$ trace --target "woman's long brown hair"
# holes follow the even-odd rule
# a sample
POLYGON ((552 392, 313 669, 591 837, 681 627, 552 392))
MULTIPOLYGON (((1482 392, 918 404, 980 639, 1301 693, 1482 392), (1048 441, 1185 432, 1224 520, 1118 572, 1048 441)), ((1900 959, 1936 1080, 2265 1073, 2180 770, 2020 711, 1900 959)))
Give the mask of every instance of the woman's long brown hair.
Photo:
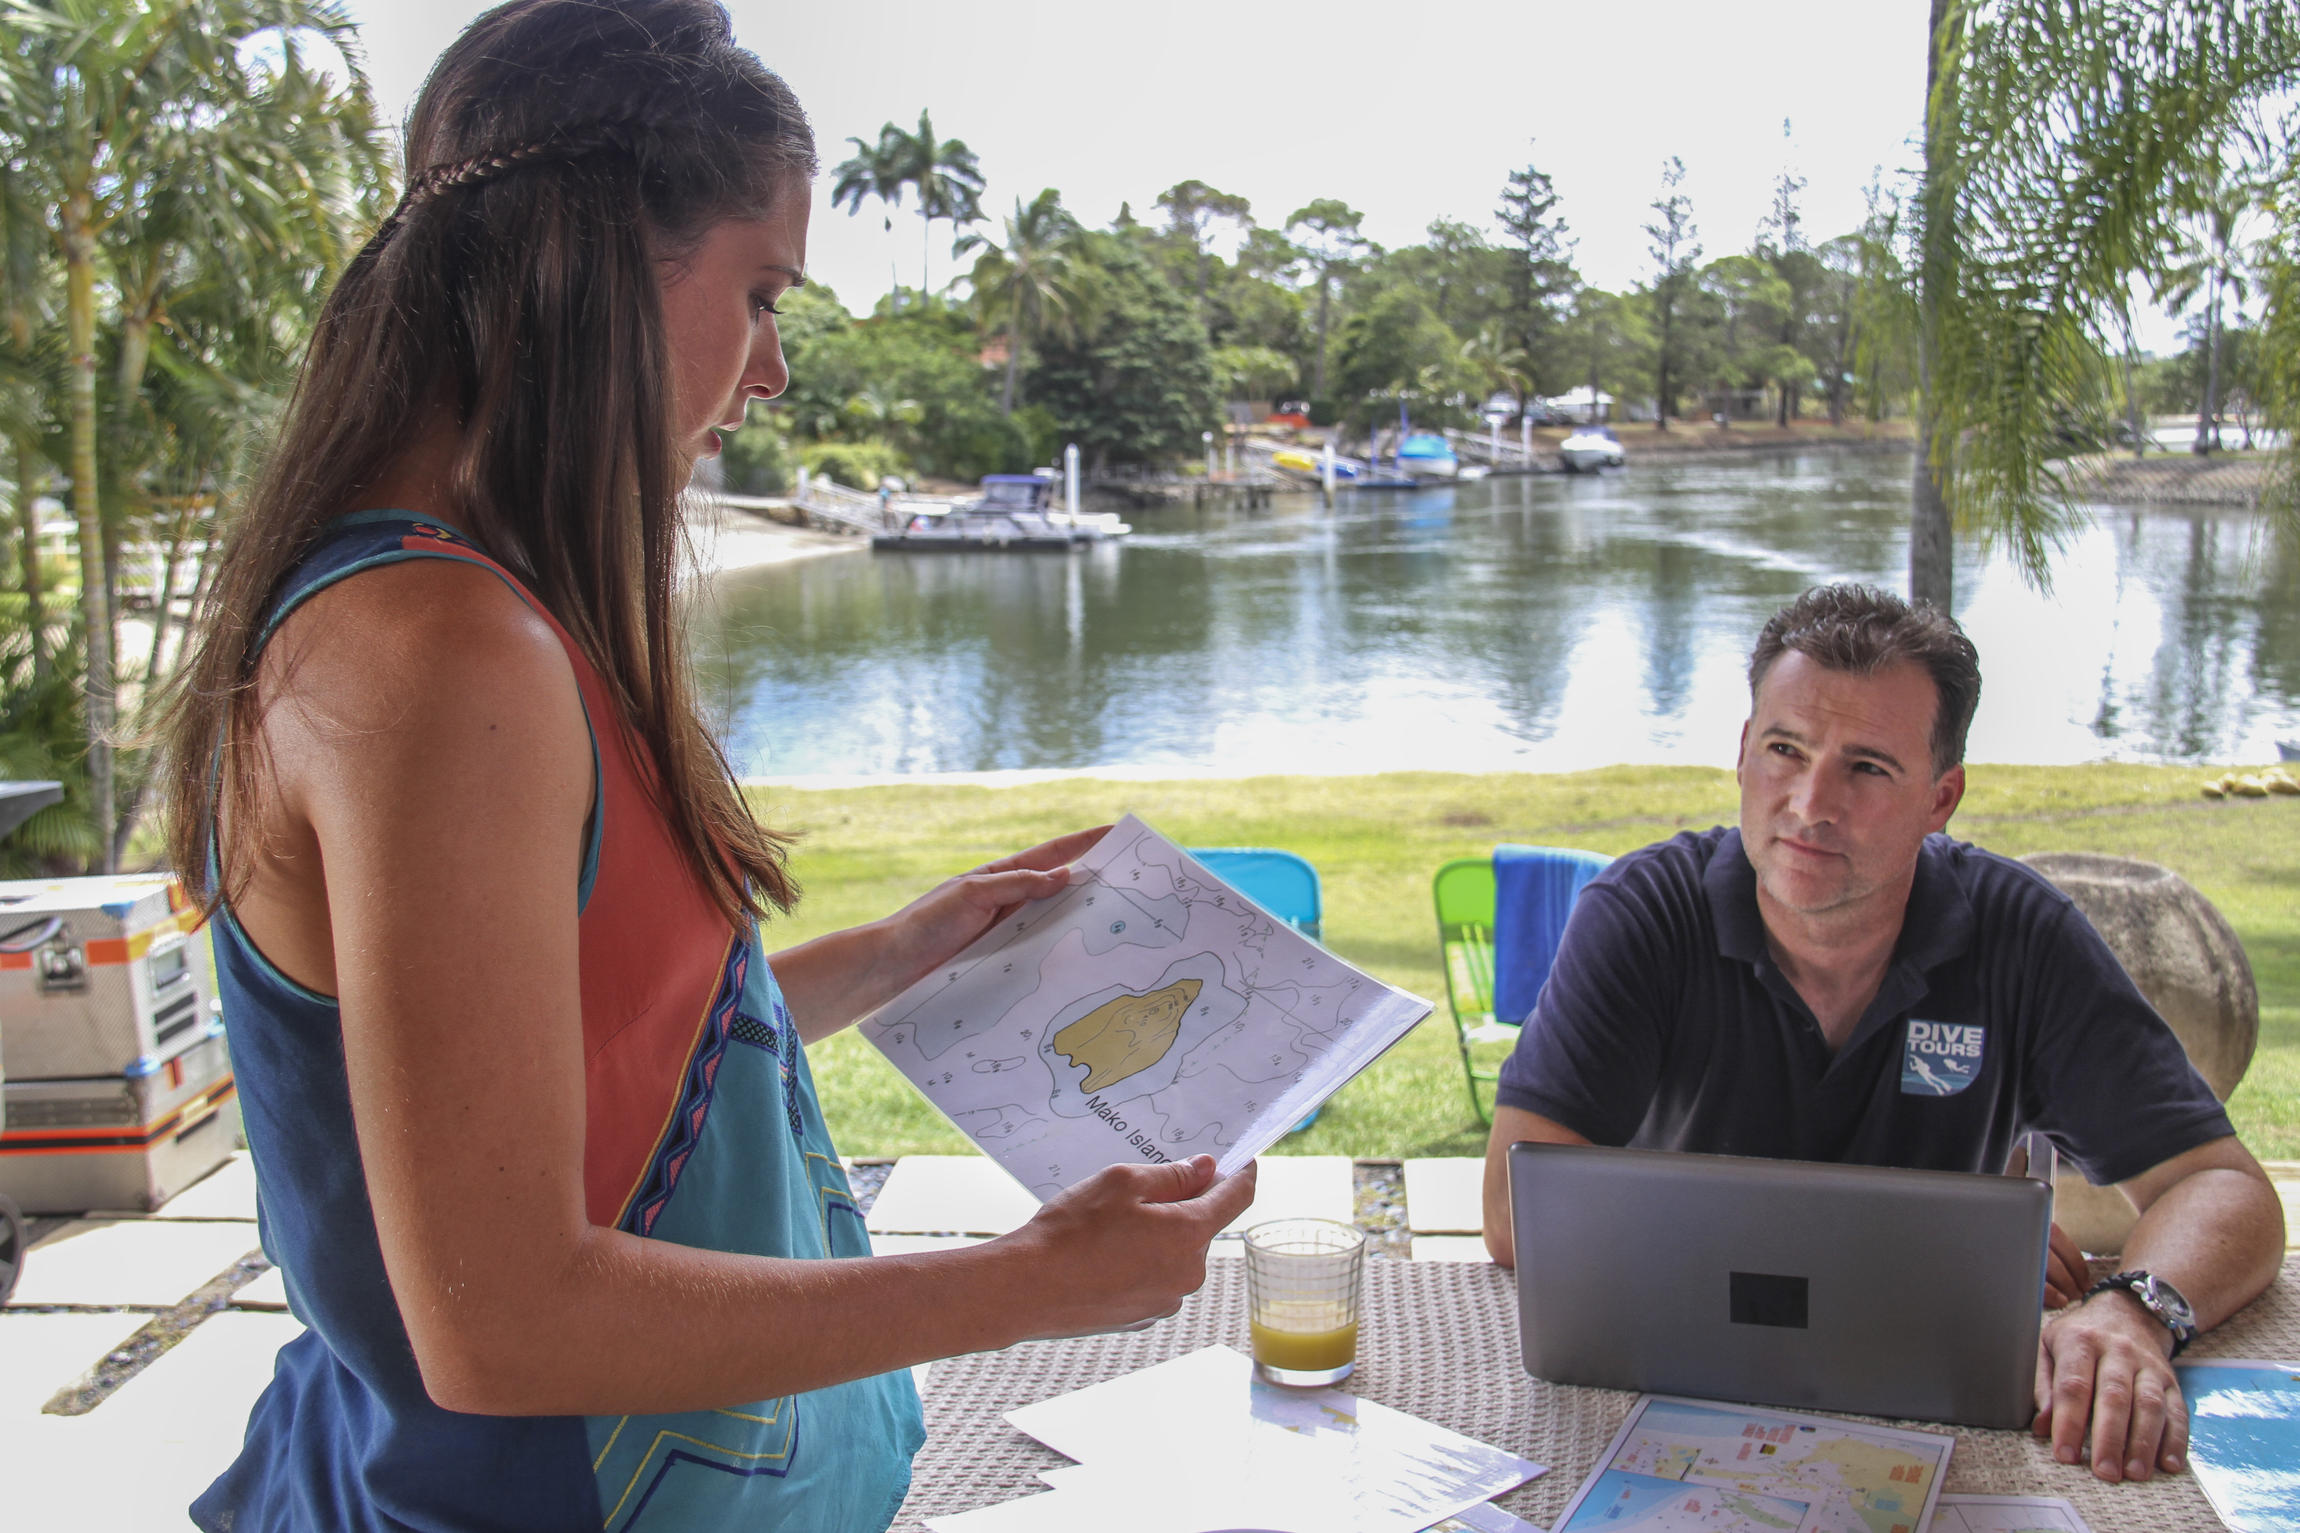
POLYGON ((779 197, 804 196, 816 163, 811 129, 789 88, 732 40, 727 14, 712 0, 512 0, 474 21, 435 65, 407 126, 408 196, 347 267, 324 306, 274 449, 231 532, 164 728, 169 848, 175 867, 204 909, 238 892, 253 865, 263 771, 255 680, 261 633, 284 584, 334 515, 368 508, 365 491, 444 400, 461 432, 451 492, 456 523, 527 584, 602 673, 655 774, 658 802, 697 875, 732 921, 794 900, 781 836, 755 823, 694 703, 675 599, 684 465, 673 445, 657 261, 689 251, 718 220, 761 216, 779 197), (209 869, 209 835, 220 825, 221 873, 209 869))

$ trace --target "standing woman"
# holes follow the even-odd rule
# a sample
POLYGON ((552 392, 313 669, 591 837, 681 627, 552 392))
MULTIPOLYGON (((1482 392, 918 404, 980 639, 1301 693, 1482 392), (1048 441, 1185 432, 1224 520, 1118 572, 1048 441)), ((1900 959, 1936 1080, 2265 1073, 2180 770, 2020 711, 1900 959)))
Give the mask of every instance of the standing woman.
POLYGON ((706 0, 514 0, 478 19, 438 62, 408 126, 408 191, 330 295, 271 463, 233 534, 170 727, 171 850, 207 905, 261 1193, 264 1240, 309 1331, 283 1349, 239 1459, 192 1509, 206 1530, 883 1529, 901 1501, 922 1429, 908 1364, 1168 1313, 1202 1281, 1206 1243, 1252 1198, 1251 1175, 1215 1182, 1211 1162, 1111 1168, 1003 1239, 956 1253, 874 1259, 816 1104, 803 1046, 867 1013, 1023 901, 1058 890, 1088 831, 950 881, 889 919, 766 957, 757 918, 794 900, 780 838, 753 823, 691 701, 673 596, 678 493, 716 435, 787 382, 772 314, 803 276, 814 145, 801 108, 706 0))

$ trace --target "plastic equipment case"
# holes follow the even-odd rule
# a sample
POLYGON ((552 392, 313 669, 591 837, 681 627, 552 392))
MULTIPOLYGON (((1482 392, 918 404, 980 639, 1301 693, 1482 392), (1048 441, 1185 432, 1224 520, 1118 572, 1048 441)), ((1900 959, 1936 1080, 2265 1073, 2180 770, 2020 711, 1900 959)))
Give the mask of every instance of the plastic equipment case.
POLYGON ((215 1006, 205 938, 191 933, 196 916, 165 874, 0 883, 0 1148, 0 1193, 33 1214, 154 1208, 229 1157, 240 1135, 235 1083, 215 1006))
POLYGON ((141 1076, 203 1040, 213 1019, 209 968, 189 931, 197 918, 166 874, 0 882, 0 1041, 9 1081, 29 1082, 141 1076))
POLYGON ((150 1211, 230 1157, 240 1132, 236 1088, 220 1023, 211 1021, 191 1046, 140 1075, 59 1081, 20 1081, 11 1076, 5 1084, 5 1131, 0 1133, 0 1189, 28 1214, 79 1213, 94 1210, 150 1211))

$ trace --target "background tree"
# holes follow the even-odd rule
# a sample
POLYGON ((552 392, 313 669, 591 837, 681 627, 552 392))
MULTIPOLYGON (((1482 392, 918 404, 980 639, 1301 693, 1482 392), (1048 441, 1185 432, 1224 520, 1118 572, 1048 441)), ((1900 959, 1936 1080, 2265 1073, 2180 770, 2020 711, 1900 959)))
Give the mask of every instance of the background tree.
POLYGON ((124 520, 146 500, 134 469, 155 456, 165 437, 144 393, 155 340, 181 297, 208 287, 231 294, 230 308, 264 312, 281 292, 308 300, 315 275, 340 262, 355 231, 372 219, 383 154, 349 22, 326 0, 184 0, 158 9, 123 0, 15 0, 0 68, 8 109, 0 118, 0 157, 10 166, 12 206, 38 210, 59 272, 66 396, 63 468, 79 533, 81 707, 87 738, 88 805, 98 866, 112 868, 134 816, 120 814, 112 740, 118 665, 115 552, 124 520), (110 363, 109 425, 97 376, 110 363))
MULTIPOLYGON (((1800 197, 1807 182, 1785 167, 1776 177, 1771 201, 1758 229, 1753 252, 1770 266, 1782 285, 1773 317, 1773 344, 1762 372, 1775 389, 1776 426, 1784 428, 1800 415, 1803 394, 1821 374, 1823 359, 1813 349, 1816 328, 1813 306, 1824 285, 1827 273, 1805 239, 1800 197)), ((1785 138, 1790 126, 1784 121, 1785 138)))
POLYGON ((1088 231, 1079 238, 1075 257, 1092 272, 1095 297, 1090 320, 1069 337, 1047 336, 1025 378, 1025 394, 1033 405, 1043 408, 1060 439, 1078 443, 1092 468, 1170 461, 1197 453, 1202 432, 1220 425, 1219 395, 1209 347, 1192 305, 1124 234, 1088 231))
MULTIPOLYGON (((2122 315, 2134 283, 2156 280, 2185 220, 2226 174, 2292 184, 2294 147, 2283 107, 2300 81, 2300 16, 2292 8, 2191 0, 2070 8, 2053 0, 2006 0, 1976 8, 1935 0, 1930 19, 1925 178, 1919 199, 1920 455, 1912 514, 1911 593, 1946 606, 1952 595, 1952 524, 2008 547, 2032 582, 2048 583, 2050 558, 2077 517, 2078 485, 2066 466, 2070 442, 2117 414, 2122 315)), ((2300 338, 2300 292, 2270 279, 2263 324, 2300 338)), ((2300 241, 2300 208, 2279 199, 2274 262, 2300 241)), ((2300 425, 2300 392, 2279 388, 2277 409, 2300 425)), ((2271 494, 2293 504, 2288 477, 2271 494)))
MULTIPOLYGON (((938 138, 928 111, 922 109, 915 134, 891 122, 884 124, 876 145, 850 137, 858 152, 834 169, 833 204, 858 213, 864 196, 877 196, 888 209, 899 205, 904 187, 914 190, 922 223, 922 294, 931 290, 930 260, 932 223, 939 219, 952 221, 955 228, 981 221, 980 198, 985 183, 975 155, 962 140, 938 138)), ((891 213, 885 222, 891 231, 891 213)))
POLYGON ((1000 408, 1001 415, 1012 415, 1021 355, 1026 345, 1045 329, 1067 332, 1085 307, 1086 295, 1070 254, 1081 228, 1060 202, 1059 193, 1048 187, 1026 206, 1019 201, 1005 223, 1003 245, 969 234, 954 245, 954 257, 979 251, 970 279, 978 313, 1003 326, 1008 341, 1000 408))
POLYGON ((1591 390, 1593 409, 1601 395, 1611 394, 1619 405, 1631 399, 1651 376, 1652 334, 1641 305, 1623 296, 1592 287, 1583 287, 1575 295, 1561 335, 1561 351, 1574 368, 1577 379, 1591 390))
POLYGON ((1643 226, 1654 271, 1645 289, 1654 330, 1654 369, 1657 428, 1666 432, 1686 370, 1683 366, 1684 343, 1679 331, 1680 310, 1701 255, 1689 197, 1681 190, 1686 171, 1680 157, 1673 156, 1665 163, 1662 176, 1663 195, 1650 204, 1657 220, 1643 226))
POLYGON ((1852 237, 1857 270, 1853 302, 1853 362, 1869 421, 1884 420, 1893 401, 1907 398, 1916 386, 1919 319, 1914 267, 1903 251, 1910 231, 1900 198, 1886 189, 1879 178, 1866 189, 1867 209, 1862 226, 1852 237))
POLYGON ((2192 450, 2201 456, 2221 449, 2219 426, 2222 386, 2223 298, 2234 292, 2240 304, 2247 293, 2247 274, 2237 243, 2240 226, 2259 200, 2259 189, 2214 175, 2210 185, 2201 189, 2196 210, 2182 227, 2173 264, 2163 273, 2157 297, 2175 309, 2184 309, 2201 297, 2204 305, 2197 319, 2198 343, 2203 359, 2201 386, 2196 395, 2196 427, 2192 450))
POLYGON ((1317 282, 1316 341, 1311 393, 1321 401, 1327 397, 1327 372, 1332 293, 1335 280, 1353 268, 1374 247, 1360 232, 1364 215, 1337 199, 1318 199, 1294 211, 1286 221, 1286 234, 1294 236, 1305 260, 1309 262, 1317 282))
MULTIPOLYGON (((850 216, 858 216, 865 198, 876 198, 881 204, 883 231, 892 234, 892 212, 900 206, 908 180, 908 163, 904 147, 905 136, 893 122, 887 122, 874 144, 852 135, 848 141, 855 151, 833 169, 832 206, 844 208, 850 216)), ((899 282, 890 253, 890 288, 899 289, 899 282)))
POLYGON ((1555 338, 1561 324, 1563 308, 1580 282, 1571 260, 1567 225, 1555 212, 1558 201, 1549 176, 1530 163, 1508 175, 1496 213, 1507 249, 1510 296, 1509 319, 1526 355, 1537 393, 1553 392, 1551 374, 1556 371, 1555 338))
POLYGON ((1459 424, 1463 415, 1450 401, 1475 388, 1474 374, 1464 363, 1462 344, 1415 289, 1399 285, 1383 292, 1342 322, 1336 361, 1337 394, 1348 400, 1347 418, 1375 427, 1396 413, 1395 399, 1406 398, 1424 424, 1459 424))
POLYGON ((1205 313, 1208 297, 1209 235, 1214 224, 1225 221, 1242 226, 1250 222, 1250 204, 1247 198, 1218 191, 1200 180, 1183 180, 1159 194, 1155 205, 1167 214, 1172 231, 1186 242, 1195 271, 1195 296, 1201 314, 1205 313))

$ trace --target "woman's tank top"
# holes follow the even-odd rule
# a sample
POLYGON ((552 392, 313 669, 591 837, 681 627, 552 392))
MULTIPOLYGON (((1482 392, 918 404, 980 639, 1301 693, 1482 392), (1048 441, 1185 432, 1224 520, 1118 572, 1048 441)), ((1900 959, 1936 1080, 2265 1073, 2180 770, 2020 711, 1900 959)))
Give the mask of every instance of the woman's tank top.
MULTIPOLYGON (((192 1508, 194 1522, 213 1533, 301 1530, 491 1530, 884 1529, 901 1503, 924 1426, 909 1374, 898 1372, 791 1397, 660 1416, 508 1418, 449 1413, 427 1397, 384 1269, 354 1133, 336 1003, 291 981, 260 954, 226 906, 214 920, 218 984, 258 1182, 263 1249, 285 1274, 292 1310, 310 1329, 280 1351, 273 1380, 253 1408, 241 1457, 192 1508)), ((318 590, 381 565, 419 558, 454 559, 492 570, 558 632, 578 684, 592 739, 596 791, 580 890, 580 988, 586 1072, 585 1188, 590 1219, 636 1235, 731 1252, 801 1258, 868 1256, 870 1244, 818 1109, 806 1058, 753 928, 732 930, 690 869, 652 797, 653 769, 585 655, 512 575, 452 529, 396 512, 366 512, 336 521, 270 613, 263 639, 318 590)))

